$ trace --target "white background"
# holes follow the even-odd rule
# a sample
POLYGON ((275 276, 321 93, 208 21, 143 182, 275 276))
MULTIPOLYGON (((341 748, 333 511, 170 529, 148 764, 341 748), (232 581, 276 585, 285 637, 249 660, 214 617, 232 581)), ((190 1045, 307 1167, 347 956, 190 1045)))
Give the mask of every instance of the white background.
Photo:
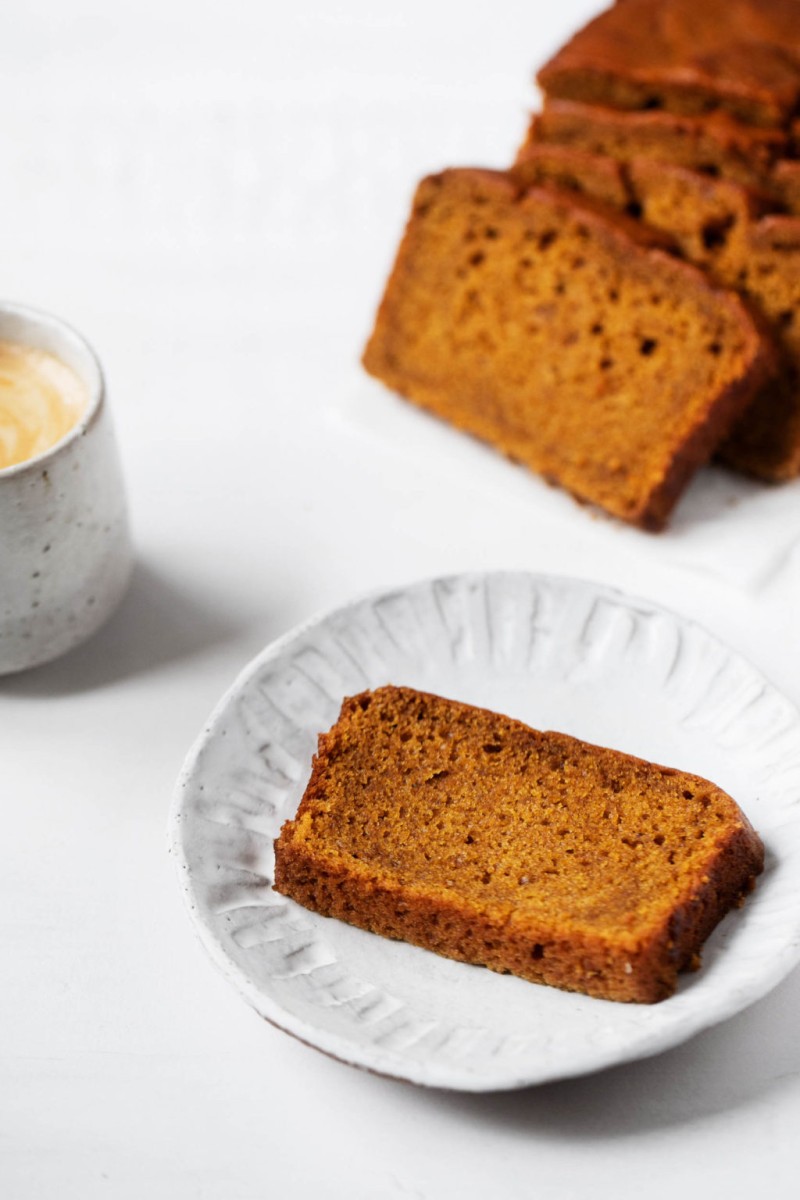
POLYGON ((0 1195, 7 1198, 361 1198, 618 1197, 794 1195, 793 1147, 800 1114, 800 975, 738 1018, 657 1059, 518 1094, 474 1097, 424 1091, 345 1068, 260 1022, 206 960, 182 905, 164 835, 172 788, 185 754, 219 696, 250 657, 302 619, 375 588, 470 568, 511 567, 591 577, 657 600, 712 627, 800 703, 796 611, 800 491, 763 489, 708 472, 689 493, 670 533, 657 538, 618 528, 401 403, 361 376, 357 363, 417 178, 452 164, 507 165, 535 102, 532 72, 596 6, 590 3, 301 0, 293 4, 27 0, 0 18, 0 292, 67 318, 93 342, 106 366, 134 521, 139 566, 122 609, 91 643, 52 665, 0 683, 0 1195))

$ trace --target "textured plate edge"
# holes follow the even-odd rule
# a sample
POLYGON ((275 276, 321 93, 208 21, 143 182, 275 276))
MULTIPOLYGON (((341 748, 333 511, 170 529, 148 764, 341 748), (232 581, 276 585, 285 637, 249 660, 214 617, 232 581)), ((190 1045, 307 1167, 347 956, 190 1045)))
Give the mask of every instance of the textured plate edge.
POLYGON ((790 709, 800 729, 800 710, 746 657, 700 623, 654 601, 584 577, 501 569, 485 571, 476 570, 423 578, 390 587, 372 589, 348 601, 315 614, 267 645, 243 667, 215 706, 187 755, 174 788, 168 821, 167 838, 187 912, 202 946, 217 968, 263 1019, 302 1043, 341 1062, 379 1076, 441 1090, 482 1093, 518 1090, 561 1080, 589 1076, 611 1067, 649 1058, 676 1047, 745 1010, 769 994, 800 961, 800 896, 795 914, 794 933, 742 999, 742 989, 735 989, 706 1016, 700 1012, 681 1017, 655 1033, 647 1028, 626 1043, 597 1048, 589 1063, 584 1055, 579 1062, 544 1069, 534 1075, 512 1076, 506 1071, 497 1078, 434 1063, 416 1064, 400 1054, 370 1046, 364 1055, 352 1041, 324 1031, 299 1019, 264 994, 230 958, 213 930, 200 919, 182 839, 183 797, 198 758, 231 701, 263 666, 281 655, 284 649, 330 619, 353 608, 435 585, 465 585, 501 579, 524 579, 533 584, 579 589, 639 610, 663 616, 693 630, 745 666, 760 683, 790 709))

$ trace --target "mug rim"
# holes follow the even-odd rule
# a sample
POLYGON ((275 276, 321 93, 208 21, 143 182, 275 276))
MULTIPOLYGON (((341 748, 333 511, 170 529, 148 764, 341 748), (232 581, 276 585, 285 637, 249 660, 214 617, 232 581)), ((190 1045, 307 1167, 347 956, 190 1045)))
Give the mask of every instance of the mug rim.
MULTIPOLYGON (((37 454, 13 464, 0 468, 0 483, 31 470, 35 470, 61 453, 74 441, 85 434, 98 418, 104 404, 106 389, 104 373, 98 355, 83 334, 67 321, 45 310, 19 302, 0 300, 0 340, 15 341, 2 335, 3 318, 8 315, 19 318, 34 329, 48 329, 60 339, 72 344, 86 361, 88 368, 87 376, 81 377, 89 393, 89 403, 77 422, 57 441, 37 454)), ((48 351, 58 357, 58 352, 48 351)))

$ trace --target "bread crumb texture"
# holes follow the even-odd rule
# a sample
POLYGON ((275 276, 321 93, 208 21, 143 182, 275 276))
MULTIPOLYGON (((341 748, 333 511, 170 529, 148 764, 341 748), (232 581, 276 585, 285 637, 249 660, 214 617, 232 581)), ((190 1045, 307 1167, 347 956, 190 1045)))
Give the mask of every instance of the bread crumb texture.
MULTIPOLYGON (((719 456, 734 468, 768 481, 779 482, 800 474, 800 215, 769 212, 770 198, 731 180, 644 157, 618 159, 536 140, 537 122, 519 152, 514 172, 522 185, 565 187, 615 206, 622 212, 635 213, 648 227, 670 237, 687 260, 704 269, 717 285, 737 291, 769 335, 775 351, 774 369, 767 374, 754 399, 717 450, 719 456)), ((772 178, 797 176, 800 163, 785 162, 772 178)))
POLYGON ((665 237, 573 193, 519 188, 507 174, 456 168, 423 181, 363 361, 368 370, 398 392, 613 515, 648 529, 660 529, 692 474, 706 460, 750 400, 766 371, 767 348, 748 312, 735 294, 712 286, 701 272, 663 252, 665 237))
POLYGON ((320 738, 311 778, 295 819, 286 823, 276 844, 276 889, 315 911, 468 963, 609 1000, 655 1003, 673 994, 679 970, 696 967, 703 942, 722 917, 750 890, 763 865, 762 843, 734 801, 707 780, 555 733, 540 733, 508 717, 409 689, 389 686, 345 700, 335 727, 320 738))

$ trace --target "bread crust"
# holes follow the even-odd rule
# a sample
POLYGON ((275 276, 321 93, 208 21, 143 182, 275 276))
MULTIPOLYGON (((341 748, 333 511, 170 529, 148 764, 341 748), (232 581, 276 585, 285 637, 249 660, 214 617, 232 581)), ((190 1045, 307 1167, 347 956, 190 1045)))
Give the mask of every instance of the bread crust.
POLYGON ((654 1003, 674 993, 679 971, 696 966, 703 943, 720 920, 751 888, 763 865, 763 848, 757 835, 732 799, 706 780, 557 734, 541 734, 507 717, 404 688, 387 687, 346 700, 335 727, 321 736, 312 774, 296 818, 286 823, 276 844, 276 889, 306 907, 386 937, 400 939, 451 958, 604 999, 654 1003), (549 883, 573 903, 548 907, 548 887, 522 876, 517 887, 488 880, 485 895, 475 884, 476 871, 501 873, 501 864, 551 861, 532 851, 533 838, 552 840, 548 818, 536 819, 552 810, 566 827, 558 871, 575 876, 549 883), (665 855, 678 863, 668 898, 655 883, 649 900, 622 874, 617 893, 597 866, 575 865, 583 821, 593 821, 594 855, 621 853, 631 872, 663 871, 665 855), (649 780, 662 832, 631 846, 634 794, 649 780), (578 791, 585 784, 587 765, 605 785, 604 795, 563 800, 564 779, 578 791), (584 877, 594 879, 609 910, 606 920, 580 890, 584 877), (507 751, 518 777, 498 783, 497 756, 507 751), (383 825, 395 813, 388 794, 393 771, 403 822, 383 825), (687 831, 674 830, 668 803, 682 806, 687 831), (473 786, 493 809, 476 815, 468 787, 473 786), (423 747, 415 760, 417 740, 441 732, 441 746, 423 747), (459 866, 466 830, 475 862, 459 866), (352 834, 353 820, 374 824, 361 838, 352 834), (431 804, 432 767, 434 785, 451 791, 431 804), (454 753, 476 760, 454 768, 454 753), (425 834, 450 819, 445 833, 425 834), (388 744, 393 757, 390 763, 379 757, 388 744), (610 809, 609 821, 597 820, 597 813, 610 809), (381 782, 364 785, 372 771, 381 782), (387 742, 386 720, 395 721, 387 742), (502 843, 515 835, 521 846, 502 843))
POLYGON ((629 0, 606 10, 577 33, 539 72, 538 83, 549 96, 631 110, 657 108, 681 115, 701 115, 721 109, 743 122, 759 126, 788 126, 800 103, 800 24, 797 0, 674 0, 629 0))

